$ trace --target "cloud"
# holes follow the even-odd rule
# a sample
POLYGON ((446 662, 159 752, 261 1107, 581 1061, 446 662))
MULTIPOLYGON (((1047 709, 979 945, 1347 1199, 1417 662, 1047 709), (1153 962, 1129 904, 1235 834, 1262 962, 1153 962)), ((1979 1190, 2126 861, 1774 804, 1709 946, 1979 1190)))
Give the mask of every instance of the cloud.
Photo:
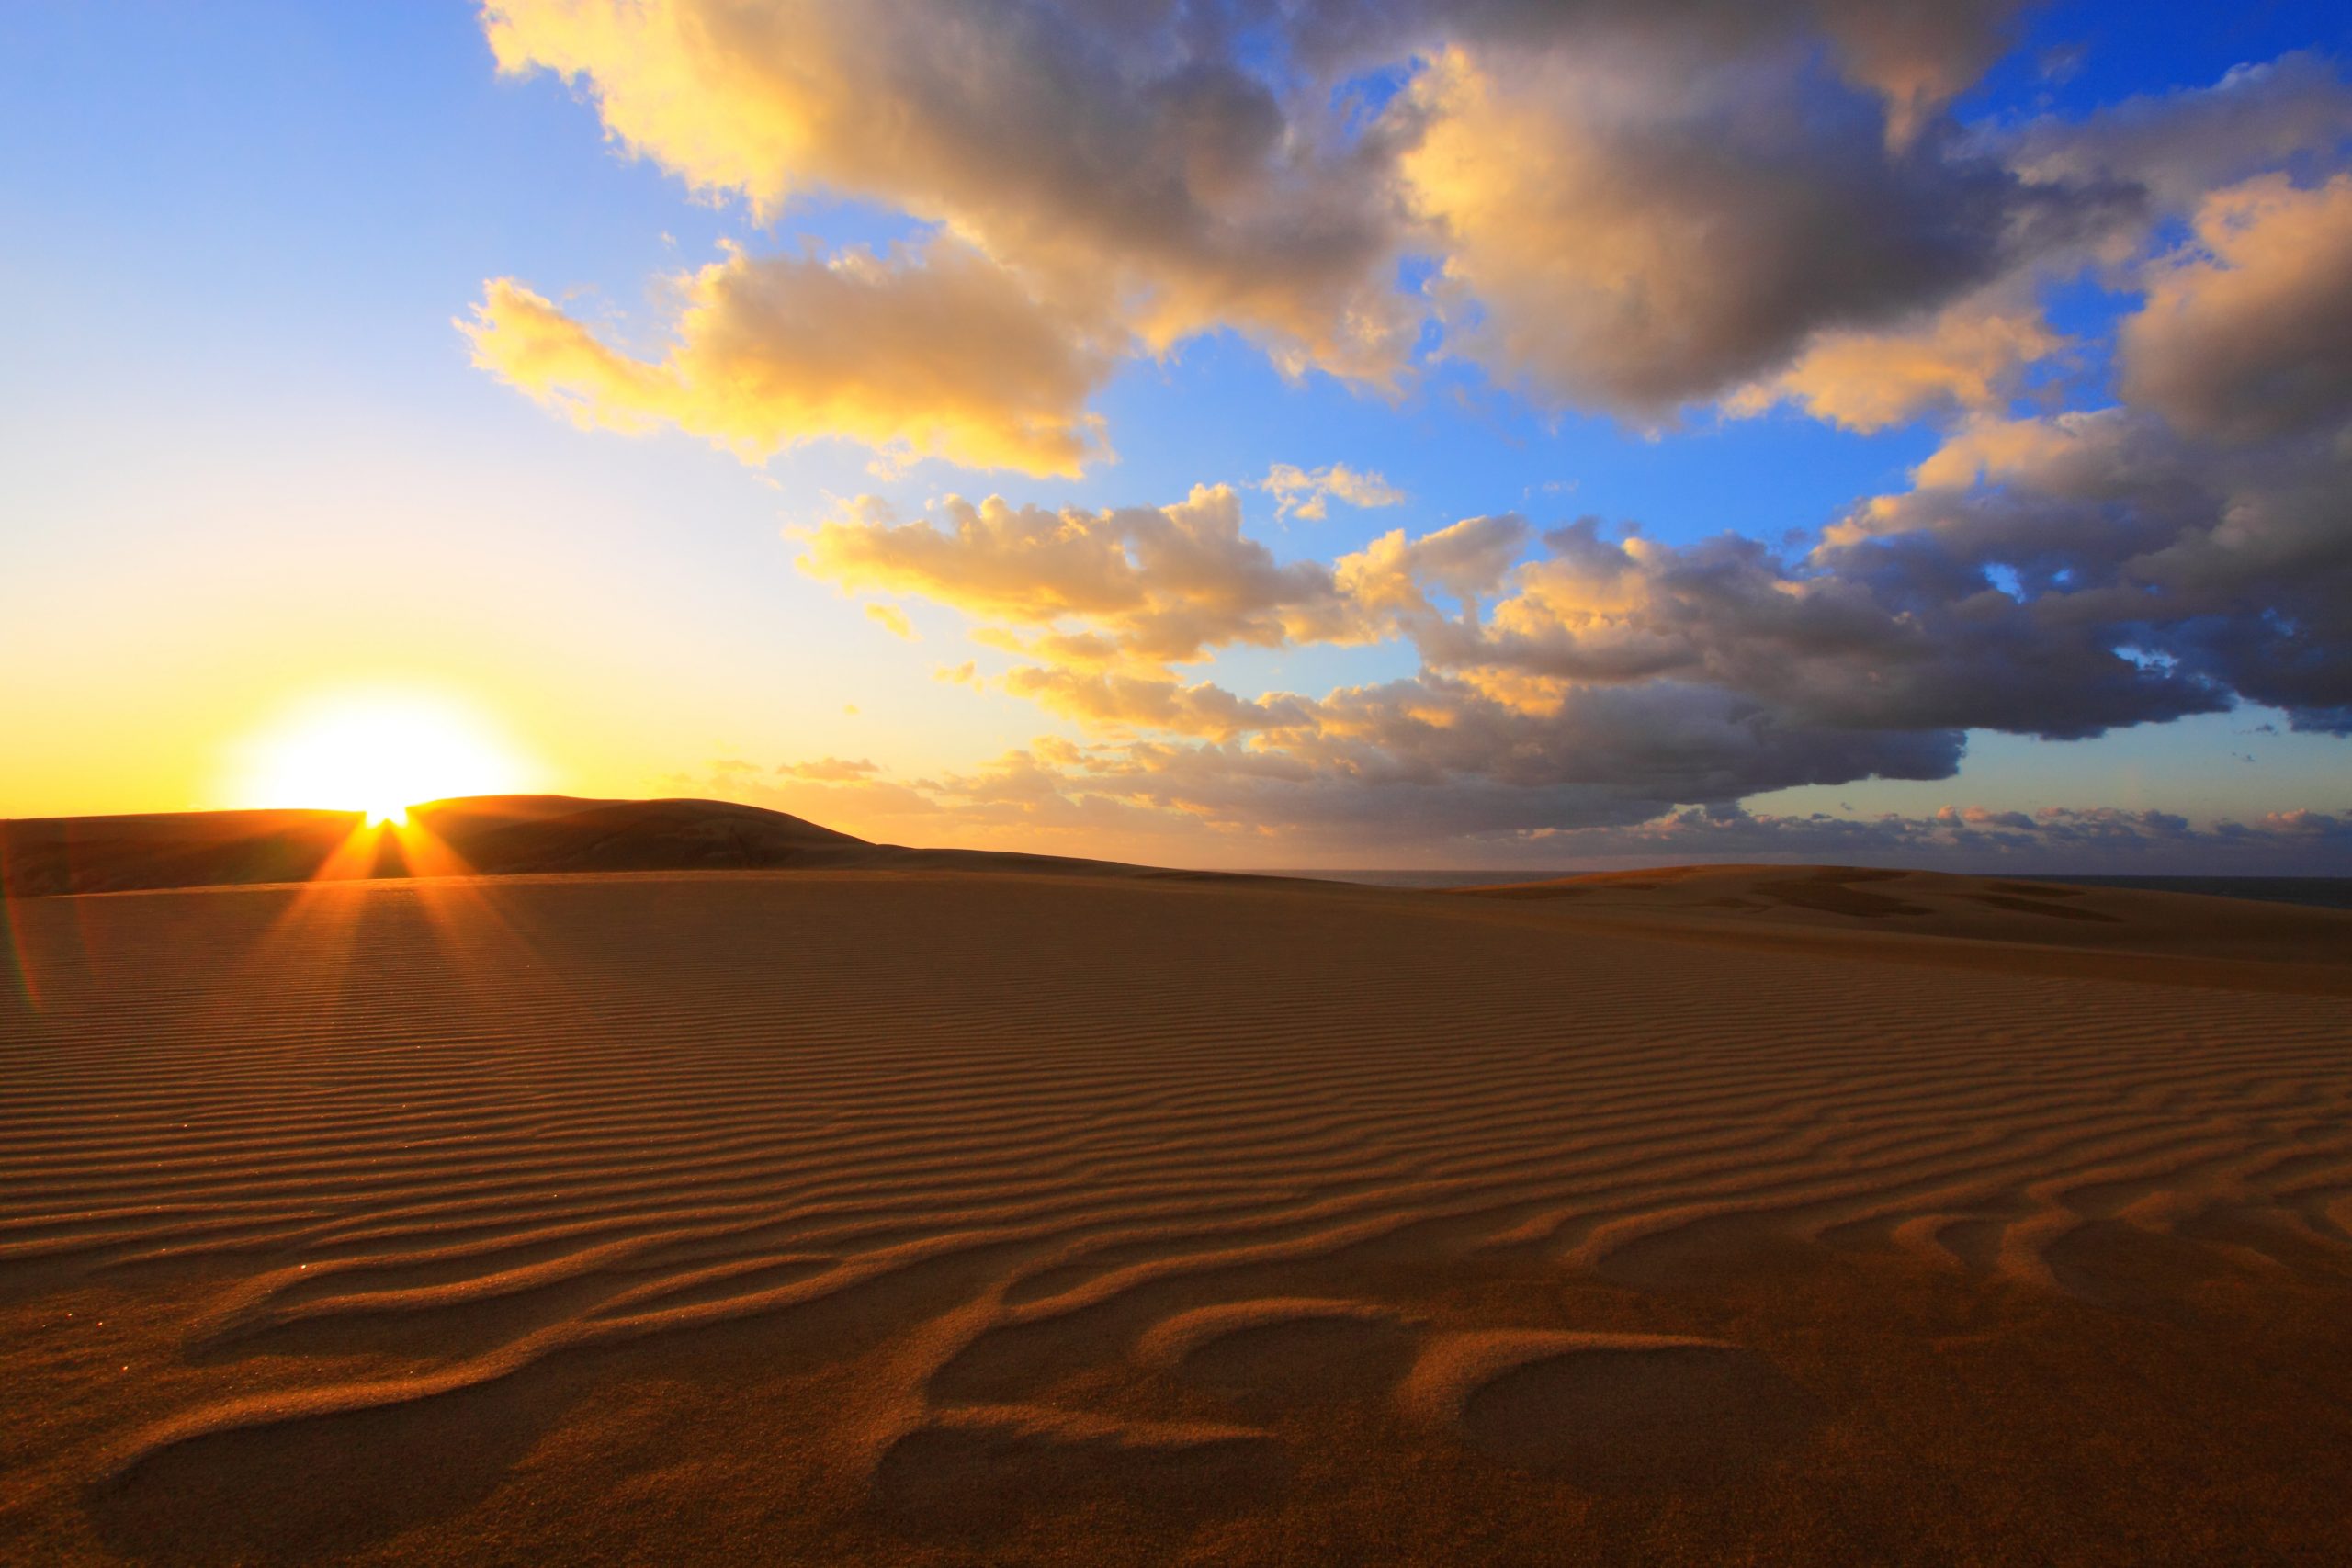
POLYGON ((1494 592, 1526 545, 1531 531, 1524 520, 1512 513, 1464 520, 1413 540, 1396 529, 1337 561, 1333 570, 1337 586, 1365 626, 1382 626, 1409 618, 1430 619, 1441 613, 1429 595, 1433 588, 1465 606, 1494 592))
POLYGON ((1389 485, 1379 472, 1357 470, 1338 463, 1310 472, 1292 465, 1274 464, 1261 487, 1277 499, 1277 518, 1295 517, 1308 521, 1322 521, 1328 516, 1329 502, 1335 498, 1357 509, 1379 509, 1401 504, 1407 498, 1403 492, 1389 485))
POLYGON ((1995 277, 2030 193, 1990 160, 1957 157, 1931 138, 1900 152, 1887 147, 1878 109, 1810 72, 1801 55, 1715 70, 1648 53, 1544 56, 1498 63, 1456 51, 1441 59, 1412 89, 1427 128, 1400 166, 1419 211, 1443 234, 1446 258, 1436 293, 1453 346, 1551 404, 1609 408, 1650 422, 1787 366, 1818 332, 1892 326, 1995 277))
POLYGON ((2176 813, 2109 807, 2052 807, 2030 813, 1950 806, 1926 817, 1751 814, 1738 807, 1678 811, 1629 828, 1586 829, 1540 835, 1518 848, 1537 862, 1683 863, 1756 860, 1886 865, 1972 872, 2057 874, 2313 874, 2315 868, 2352 870, 2352 815, 2303 811, 2269 814, 2251 824, 2224 819, 2200 828, 2176 813))
POLYGON ((1198 660, 1213 649, 1238 643, 1270 648, 1290 640, 1334 640, 1347 636, 1330 570, 1309 560, 1278 564, 1269 548, 1242 536, 1238 497, 1229 487, 1197 487, 1184 502, 1162 507, 1050 511, 990 498, 979 503, 946 497, 933 516, 901 522, 880 500, 866 497, 807 532, 801 567, 809 574, 844 589, 922 596, 989 622, 1042 632, 1036 643, 1014 640, 1011 646, 1053 654, 1058 662, 1101 665, 1116 661, 1150 669, 1198 660))
MULTIPOLYGON (((954 284, 988 306, 985 338, 1021 345, 1001 389, 974 374, 989 355, 909 330, 853 371, 799 364, 834 298, 808 262, 729 262, 731 273, 775 265, 774 310, 737 312, 722 365, 786 366, 786 406, 733 410, 730 380, 618 361, 503 294, 487 312, 543 330, 490 362, 561 362, 573 410, 609 424, 670 418, 752 453, 828 433, 980 465, 1066 474, 1101 446, 1079 412, 1110 356, 1166 353, 1203 333, 1235 331, 1293 377, 1317 369, 1384 394, 1406 387, 1432 308, 1447 325, 1444 352, 1477 359, 1548 403, 1605 409, 1645 422, 1778 375, 1820 333, 1915 327, 2076 220, 2064 151, 2036 151, 2046 175, 2028 185, 1944 120, 1944 105, 2005 49, 2014 0, 1688 0, 1668 8, 1625 0, 1248 0, 1235 6, 1057 0, 492 0, 482 24, 502 72, 557 73, 592 100, 611 139, 711 197, 740 197, 765 222, 803 198, 842 197, 881 204, 933 231, 935 282, 906 273, 857 299, 876 325, 954 284), (1427 256, 1442 266, 1429 296, 1398 288, 1399 262, 1427 256), (1410 79, 1374 111, 1358 90, 1369 73, 1410 79)), ((544 397, 547 374, 514 378, 544 397)))
POLYGON ((1006 0, 503 0, 485 6, 484 27, 502 71, 552 70, 586 88, 614 139, 706 191, 741 193, 765 216, 804 193, 827 192, 879 201, 963 236, 1068 309, 1123 321, 1153 352, 1217 325, 1242 331, 1294 371, 1313 367, 1374 385, 1393 383, 1410 341, 1411 314, 1380 272, 1394 249, 1384 136, 1340 139, 1336 124, 1281 97, 1238 57, 1236 41, 1189 7, 1056 5, 1006 0))
MULTIPOLYGON (((1293 376, 1320 370, 1377 393, 1402 392, 1426 355, 1473 361, 1547 409, 1596 409, 1652 428, 1711 403, 1745 415, 1781 406, 1859 432, 1929 421, 1940 435, 1910 479, 1782 548, 1737 513, 1713 537, 1671 546, 1587 518, 1544 530, 1508 511, 1381 536, 1335 559, 1287 558, 1249 535, 1235 490, 1204 486, 1169 504, 1061 509, 948 496, 916 516, 864 498, 801 530, 803 570, 846 592, 926 600, 967 616, 985 656, 940 677, 1031 702, 1067 731, 965 774, 919 781, 783 776, 888 808, 1069 829, 1181 820, 1205 833, 1353 832, 1363 839, 1657 830, 1686 807, 1728 835, 1736 801, 1788 784, 1949 777, 1971 729, 2070 739, 2258 701, 2302 728, 2352 732, 2352 126, 2351 101, 2326 62, 2298 55, 2079 118, 1959 125, 1949 105, 2006 48, 2018 6, 2004 0, 1248 0, 1227 6, 1017 0, 502 0, 484 17, 503 70, 556 72, 588 96, 618 145, 766 220, 819 193, 882 204, 927 232, 890 255, 726 256, 678 280, 667 349, 632 356, 514 280, 493 281, 469 326, 479 363, 586 423, 682 428, 753 459, 821 435, 975 467, 1069 476, 1109 455, 1092 400, 1124 358, 1236 332, 1293 376), (2108 345, 2064 338, 2042 310, 2052 286, 2084 277, 2141 302, 2108 345), (1384 679, 1292 693, 1324 647, 1376 643, 1384 679), (2088 403, 2111 357, 2120 403, 2088 403)), ((1261 483, 1280 519, 1403 500, 1375 471, 1276 465, 1261 483)), ((2029 834, 2043 847, 2122 828, 2087 814, 2024 825, 1962 817, 1918 833, 2029 834)), ((1855 829, 1781 824, 1781 843, 1855 829)))
POLYGON ((2344 418, 2352 406, 2352 175, 2339 175, 2317 187, 2300 188, 2284 175, 2270 175, 2211 194, 2197 210, 2195 239, 2149 269, 2145 307, 2123 324, 2120 335, 2122 389, 2127 400, 2154 409, 2185 432, 2249 440, 2344 418))
POLYGON ((1064 667, 1028 666, 1014 669, 1002 679, 1004 689, 1098 731, 1156 731, 1225 741, 1246 733, 1304 728, 1316 723, 1310 705, 1281 693, 1258 700, 1243 699, 1214 684, 1064 667))
MULTIPOLYGON (((1899 570, 1917 584, 1984 581, 1996 567, 2013 573, 2023 601, 2013 608, 2057 634, 2126 650, 2143 679, 2107 687, 2108 700, 2208 693, 2212 704, 2238 698, 2286 708, 2296 728, 2352 733, 2352 450, 2327 426, 2256 443, 2188 435, 2157 416, 2127 407, 1985 423, 1965 430, 1920 468, 1921 489, 1875 501, 1827 534, 1812 558, 1817 568, 1859 580, 1899 570)), ((2098 688, 2052 670, 2049 691, 2070 692, 2086 719, 2104 706, 2098 688)), ((2338 402, 2335 419, 2352 417, 2352 404, 2338 402)), ((1998 621, 2012 619, 2011 610, 1989 604, 1998 621)))
POLYGON ((2208 193, 2300 157, 2331 157, 2352 137, 2352 97, 2327 60, 2296 51, 2267 63, 2239 64, 2211 86, 2134 96, 2075 121, 2050 116, 1988 138, 2007 161, 2029 179, 2046 183, 2124 184, 2144 192, 2149 208, 2158 215, 2192 209, 2208 193))
POLYGON ((1757 542, 1730 534, 1679 549, 1637 538, 1611 545, 1584 523, 1547 535, 1548 555, 1521 568, 1483 628, 1443 621, 1414 628, 1425 664, 1461 671, 1498 668, 1563 684, 1671 680, 1699 682, 1770 705, 1793 724, 1859 729, 1992 729, 2083 739, 2114 726, 2166 719, 2224 705, 2227 694, 2192 671, 2147 668, 2115 650, 2132 635, 2116 625, 2017 600, 1993 587, 1979 564, 1919 539, 1876 537, 1826 553, 1811 567, 1790 562, 1757 542))
POLYGON ((2029 367, 2065 350, 2069 341, 2052 331, 2040 310, 2020 289, 2005 285, 1958 301, 1910 331, 1824 333, 1814 337, 1793 364, 1769 381, 1758 383, 1733 396, 1726 407, 1736 415, 1757 415, 1781 402, 1797 403, 1816 419, 1869 434, 1949 410, 1977 412, 2006 407, 2029 367))
POLYGON ((1367 863, 1365 853, 1500 869, 1767 861, 1888 865, 1998 874, 2352 874, 2352 809, 2296 810, 2202 823, 2160 809, 2053 806, 2030 812, 1964 805, 1917 816, 1753 812, 1733 803, 1658 810, 1574 784, 1529 792, 1478 784, 1395 782, 1350 794, 1334 791, 1308 770, 1233 748, 1090 750, 1048 737, 962 773, 899 780, 868 768, 840 774, 826 763, 785 765, 771 784, 739 774, 713 775, 698 786, 729 798, 751 799, 880 840, 1037 847, 1218 864, 1367 863))
POLYGON ((756 462, 801 441, 839 435, 910 457, 939 457, 973 468, 1074 476, 1088 462, 1108 457, 1100 421, 1084 411, 1087 399, 1107 375, 1112 361, 1074 321, 1032 297, 1010 276, 970 247, 945 243, 885 258, 854 248, 832 257, 754 257, 739 251, 679 280, 675 342, 661 360, 639 360, 610 348, 547 299, 511 279, 491 280, 471 321, 459 323, 471 340, 475 363, 582 423, 631 431, 668 423, 756 462))
POLYGON ((1901 146, 1917 138, 1949 100, 1968 86, 2008 48, 2010 21, 2025 7, 2025 0, 1825 0, 1819 7, 1825 26, 1839 48, 1853 78, 1877 90, 1886 99, 1889 140, 1901 146))
POLYGON ((1791 51, 1827 52, 1846 78, 1883 102, 1889 141, 1907 142, 1948 101, 2007 51, 2010 24, 2024 0, 1679 0, 1667 6, 1637 0, 1296 0, 1283 8, 1295 28, 1295 52, 1300 59, 1345 72, 1413 54, 1429 55, 1453 42, 1504 55, 1562 51, 1618 53, 1669 43, 1686 60, 1704 68, 1791 51))
MULTIPOLYGON (((1961 736, 1940 718, 1908 724, 1883 705, 1871 728, 1839 711, 1819 720, 1719 680, 1703 656, 1625 672, 1626 680, 1537 681, 1532 694, 1496 677, 1509 666, 1553 676, 1528 636, 1544 593, 1560 583, 1510 575, 1532 531, 1514 514, 1472 519, 1414 539, 1397 530, 1329 567, 1282 560, 1241 534, 1238 502, 1231 490, 1203 488, 1172 507, 1057 512, 950 498, 931 517, 905 523, 874 500, 856 503, 807 533, 803 570, 848 589, 922 595, 981 620, 978 639, 1023 660, 996 683, 1098 737, 1141 737, 1127 755, 1131 800, 1216 819, 1298 823, 1358 816, 1367 788, 1408 821, 1458 807, 1492 822, 1528 827, 1569 814, 1643 817, 1679 802, 1865 776, 1941 777, 1956 767, 1961 736), (1279 648, 1401 636, 1420 644, 1425 671, 1408 680, 1311 697, 1280 692, 1251 697, 1169 671, 1235 646, 1279 648), (1510 581, 1517 588, 1500 602, 1495 633, 1479 626, 1476 604, 1510 581)), ((1686 611, 1694 626, 1713 611, 1702 604, 1686 611)))
POLYGON ((861 759, 853 761, 828 756, 818 761, 782 764, 774 771, 779 774, 813 782, 840 783, 875 776, 880 772, 876 765, 869 760, 861 759))
POLYGON ((950 500, 933 517, 907 524, 868 501, 811 532, 805 569, 846 588, 923 594, 977 617, 979 640, 1017 660, 995 683, 1089 735, 1088 788, 1160 811, 1288 830, 1349 823, 1364 834, 1498 832, 1645 821, 1682 805, 1720 806, 1792 784, 1951 777, 1972 729, 2072 739, 2253 702, 2282 707, 2296 728, 2352 732, 2352 451, 2324 430, 2251 445, 2187 435, 2153 413, 2121 407, 2031 417, 1976 416, 1918 467, 1917 486, 1860 504, 1794 557, 1733 531, 1681 547, 1604 531, 1590 518, 1541 534, 1511 513, 1472 518, 1417 537, 1396 529, 1331 564, 1283 560, 1243 534, 1233 491, 1202 489, 1175 507, 1060 512, 950 500), (1279 649, 1380 639, 1409 644, 1420 668, 1403 679, 1314 694, 1245 691, 1170 671, 1237 646, 1279 649))
POLYGON ((2119 285, 2160 224, 2260 171, 2335 159, 2352 137, 2352 100, 2325 62, 2301 54, 2234 71, 2214 86, 2130 101, 2100 115, 1957 131, 1928 113, 1951 84, 1973 77, 2008 7, 1837 6, 1823 25, 1879 41, 1885 110, 1821 77, 1806 51, 1776 47, 1769 26, 1725 56, 1723 36, 1593 26, 1589 8, 1567 7, 1538 48, 1446 49, 1410 90, 1421 129, 1398 163, 1416 210, 1437 231, 1443 268, 1432 291, 1452 352, 1470 355, 1547 405, 1603 409, 1654 425, 1689 405, 1724 398, 1736 414, 1791 402, 1819 418, 1860 430, 2006 406, 2029 369, 2068 346, 2041 318, 2036 290, 2099 266, 2119 285), (1975 41, 1933 71, 1941 21, 1975 41))
POLYGON ((866 615, 896 636, 908 640, 920 640, 919 636, 903 612, 893 605, 881 603, 870 603, 865 608, 866 615))

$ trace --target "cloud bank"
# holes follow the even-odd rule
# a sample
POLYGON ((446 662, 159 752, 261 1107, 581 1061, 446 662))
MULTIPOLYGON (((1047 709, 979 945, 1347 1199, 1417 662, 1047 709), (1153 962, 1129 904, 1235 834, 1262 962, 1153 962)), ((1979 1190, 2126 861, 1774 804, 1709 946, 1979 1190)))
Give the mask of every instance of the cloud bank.
POLYGON ((888 841, 945 841, 1222 866, 1467 866, 1518 871, 1754 861, 1856 864, 2024 874, 2352 875, 2352 808, 2290 811, 2199 824, 2167 811, 2076 806, 2028 812, 1955 805, 1924 815, 1843 816, 1777 813, 1721 805, 1574 827, 1501 827, 1434 840, 1406 819, 1364 813, 1273 829, 1169 804, 1193 796, 1159 770, 1085 761, 1084 753, 1050 739, 963 773, 898 779, 866 762, 786 764, 772 784, 748 783, 739 774, 674 777, 674 787, 746 798, 888 841))
POLYGON ((1410 831, 1433 839, 1626 827, 1796 784, 1951 777, 1972 729, 2069 739, 2255 703, 2279 708, 2296 729, 2352 734, 2352 356, 2338 325, 2352 270, 2327 266, 2343 180, 2301 187, 2266 175, 2226 189, 2201 206, 2198 242, 2152 261, 2146 304, 2122 326, 2122 403, 2042 415, 1975 412, 1960 418, 1905 490, 1866 499, 1792 553, 1736 530, 1678 547, 1582 519, 1543 531, 1512 513, 1472 518, 1417 536, 1399 528, 1334 561, 1286 560, 1243 533, 1238 492, 1208 486, 1171 507, 1051 511, 954 499, 910 521, 869 499, 811 532, 803 569, 844 589, 915 595, 966 614, 982 644, 1016 659, 996 684, 1076 725, 1091 743, 1056 768, 1088 791, 1213 821, 1295 833, 1341 827, 1370 842, 1410 831), (1232 691, 1194 671, 1224 649, 1408 644, 1420 667, 1407 678, 1318 693, 1232 691), (2220 361, 2184 381, 2151 372, 2181 357, 2220 361))
MULTIPOLYGON (((493 279, 466 326, 481 365, 585 423, 684 429, 754 460, 813 438, 1014 474, 1072 476, 1112 456, 1092 398, 1123 361, 1228 332, 1282 368, 1393 397, 1441 361, 1468 362, 1539 409, 1596 411, 1651 433, 1708 418, 1804 417, 1860 433, 1926 423, 1937 443, 1905 484, 1862 499, 1792 544, 1731 515, 1713 537, 1669 545, 1608 520, 1495 513, 1387 533, 1329 560, 1253 539, 1240 490, 1210 482, 1159 504, 1060 509, 948 494, 915 516, 859 498, 798 527, 802 567, 905 635, 912 600, 964 615, 982 652, 952 678, 1032 702, 1061 732, 969 777, 794 779, 797 786, 884 791, 908 810, 1020 811, 1032 819, 1428 843, 1584 833, 1587 844, 1813 843, 2058 852, 2103 832, 2178 846, 2165 818, 2073 815, 1905 827, 1747 817, 1738 802, 1791 785, 1952 776, 1972 730, 2070 739, 2260 703, 2304 731, 2352 735, 2352 103, 2331 62, 2298 54, 2078 116, 1960 121, 1950 107, 2008 46, 2018 7, 2002 0, 493 0, 483 19, 503 71, 559 75, 592 104, 618 148, 764 217, 815 195, 883 204, 927 231, 891 254, 727 254, 675 281, 661 353, 623 353, 524 282, 493 279), (1382 648, 1389 678, 1297 693, 1231 670, 1306 668, 1331 647, 1382 648), (2060 330, 2051 301, 2084 283, 2110 303, 2112 322, 2060 330)), ((1339 462, 1258 480, 1279 523, 1405 499, 1368 467, 1339 462)), ((2324 816, 2242 829, 2262 844, 2336 841, 2324 816)))
POLYGON ((2229 186, 2346 134, 2346 96, 2326 63, 2301 56, 2234 73, 2214 87, 2125 103, 2089 121, 1962 127, 1946 105, 2006 48, 2015 6, 2005 0, 1678 0, 1678 4, 1277 0, 1115 5, 1080 0, 492 0, 483 27, 503 73, 557 74, 592 101, 616 145, 765 220, 816 197, 879 203, 932 234, 899 256, 731 256, 675 282, 674 350, 657 362, 622 357, 522 282, 493 280, 471 326, 483 365, 583 419, 629 427, 669 421, 756 459, 799 440, 837 437, 976 468, 1065 476, 1110 454, 1085 406, 1114 364, 1216 331, 1238 333, 1283 368, 1393 395, 1437 359, 1470 359, 1545 407, 1599 410, 1651 427, 1712 403, 1752 410, 1775 400, 1864 430, 1950 406, 1989 407, 2058 344, 2033 303, 2036 285, 2138 254, 2161 226, 2229 186))

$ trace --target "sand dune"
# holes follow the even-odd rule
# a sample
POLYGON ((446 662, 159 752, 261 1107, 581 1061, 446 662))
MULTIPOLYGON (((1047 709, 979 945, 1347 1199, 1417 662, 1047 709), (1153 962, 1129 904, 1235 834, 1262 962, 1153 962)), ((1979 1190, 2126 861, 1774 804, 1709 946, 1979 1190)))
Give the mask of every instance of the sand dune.
POLYGON ((0 820, 0 889, 14 897, 181 887, 472 874, 534 874, 637 871, 794 869, 1015 872, 1193 878, 1203 874, 1050 856, 877 845, 777 811, 711 800, 605 801, 550 795, 464 797, 410 807, 410 832, 372 829, 359 812, 257 810, 0 820))
POLYGON ((0 1557, 11 1562, 2327 1562, 2352 1472, 2352 924, 2326 911, 1822 870, 1703 869, 1479 897, 1271 882, 829 870, 362 881, 19 900, 7 906, 18 973, 0 1012, 0 1557))
POLYGON ((2231 986, 2334 989, 2352 960, 2352 912, 2255 900, 1926 872, 1830 866, 1701 865, 1463 889, 1456 896, 1541 906, 1563 920, 1601 920, 1609 930, 1669 932, 1688 939, 1835 953, 1892 938, 1913 961, 2231 986), (2114 955, 2106 961, 2018 952, 2020 947, 2114 955), (1904 944, 1917 937, 1958 939, 1962 946, 1904 944), (2162 963, 2131 962, 2124 954, 2165 959, 2162 963))

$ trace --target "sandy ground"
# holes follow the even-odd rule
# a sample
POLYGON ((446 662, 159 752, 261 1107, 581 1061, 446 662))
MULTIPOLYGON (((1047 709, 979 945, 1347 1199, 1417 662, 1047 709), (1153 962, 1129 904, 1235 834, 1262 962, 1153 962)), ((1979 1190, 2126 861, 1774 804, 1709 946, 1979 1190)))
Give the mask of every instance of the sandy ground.
POLYGON ((2352 1450, 2352 917, 2225 901, 1878 874, 1718 868, 1466 896, 1291 885, 903 873, 659 874, 329 884, 32 899, 8 907, 15 974, 0 974, 0 1556, 13 1562, 2340 1562, 2352 1450))

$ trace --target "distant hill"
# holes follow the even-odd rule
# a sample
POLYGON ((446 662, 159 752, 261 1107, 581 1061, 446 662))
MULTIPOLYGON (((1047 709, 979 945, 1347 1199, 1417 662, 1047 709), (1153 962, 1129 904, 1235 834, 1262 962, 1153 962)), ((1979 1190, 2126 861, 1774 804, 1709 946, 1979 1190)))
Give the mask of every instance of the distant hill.
POLYGON ((874 843, 786 814, 739 804, 697 799, 591 800, 555 795, 461 797, 411 808, 412 833, 367 829, 360 814, 301 810, 258 810, 0 820, 0 888, 15 897, 226 885, 403 876, 462 870, 486 874, 703 870, 847 869, 927 871, 955 870, 1198 879, 1217 874, 1166 871, 1052 856, 909 848, 874 843))

